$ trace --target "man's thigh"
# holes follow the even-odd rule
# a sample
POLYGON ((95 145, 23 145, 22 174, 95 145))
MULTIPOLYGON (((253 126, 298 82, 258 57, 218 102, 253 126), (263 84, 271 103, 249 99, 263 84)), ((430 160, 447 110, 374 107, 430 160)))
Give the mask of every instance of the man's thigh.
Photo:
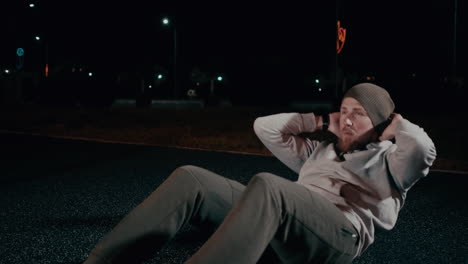
POLYGON ((352 259, 356 252, 358 244, 358 240, 357 233, 352 225, 340 210, 333 204, 322 196, 310 190, 303 186, 272 174, 268 174, 263 177, 267 177, 271 186, 276 189, 276 196, 281 206, 282 216, 282 222, 269 246, 271 246, 284 263, 306 263, 312 259, 317 260, 330 261, 334 259, 352 259))

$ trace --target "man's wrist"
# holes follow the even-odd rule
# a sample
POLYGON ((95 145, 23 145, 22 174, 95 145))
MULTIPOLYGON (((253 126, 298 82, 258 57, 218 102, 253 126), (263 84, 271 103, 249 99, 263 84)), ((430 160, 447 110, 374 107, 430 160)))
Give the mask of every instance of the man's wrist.
POLYGON ((322 128, 322 116, 318 115, 315 115, 315 121, 316 127, 315 125, 315 130, 321 130, 322 128))

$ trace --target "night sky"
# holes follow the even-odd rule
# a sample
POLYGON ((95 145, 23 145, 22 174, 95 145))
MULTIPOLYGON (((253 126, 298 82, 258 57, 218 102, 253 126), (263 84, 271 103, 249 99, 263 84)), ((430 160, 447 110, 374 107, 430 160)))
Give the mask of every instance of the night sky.
MULTIPOLYGON (((284 97, 285 90, 300 92, 308 87, 307 82, 318 76, 331 79, 337 68, 335 52, 336 18, 340 19, 347 30, 347 38, 345 46, 337 61, 339 70, 359 77, 370 75, 380 77, 382 85, 393 86, 391 79, 401 78, 415 73, 419 76, 436 76, 440 79, 453 72, 453 21, 454 1, 433 0, 425 1, 387 1, 383 3, 368 0, 347 2, 297 4, 292 2, 254 4, 246 2, 216 3, 195 2, 137 1, 97 3, 102 1, 35 1, 36 8, 29 8, 27 0, 2 5, 2 23, 5 29, 0 56, 2 65, 14 64, 16 47, 24 47, 26 53, 25 69, 44 59, 44 45, 48 42, 50 67, 66 64, 78 64, 89 65, 101 72, 131 71, 142 72, 157 65, 171 70, 173 47, 173 30, 162 25, 161 20, 165 15, 174 21, 177 31, 177 59, 180 79, 184 86, 190 85, 190 73, 195 67, 207 72, 224 74, 228 82, 238 90, 256 91, 259 96, 268 93, 275 97, 284 97), (39 46, 34 39, 35 32, 43 37, 39 46)), ((462 47, 466 46, 465 3, 458 1, 459 18, 458 27, 457 72, 461 75, 466 75, 467 54, 462 47)))

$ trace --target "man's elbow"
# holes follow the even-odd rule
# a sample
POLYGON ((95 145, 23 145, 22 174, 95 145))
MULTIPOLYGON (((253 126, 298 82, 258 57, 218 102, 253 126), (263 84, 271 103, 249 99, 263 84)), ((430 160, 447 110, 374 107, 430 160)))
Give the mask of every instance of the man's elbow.
POLYGON ((253 129, 256 135, 260 138, 263 133, 264 129, 264 117, 257 117, 253 123, 253 129))
POLYGON ((430 138, 426 136, 427 137, 421 137, 417 139, 412 152, 414 153, 413 158, 417 158, 418 161, 421 162, 421 167, 424 168, 429 168, 433 163, 436 158, 437 154, 436 148, 433 142, 430 138))
POLYGON ((431 140, 431 144, 426 147, 425 153, 425 162, 428 166, 432 166, 432 165, 436 158, 437 154, 436 148, 433 142, 431 140))

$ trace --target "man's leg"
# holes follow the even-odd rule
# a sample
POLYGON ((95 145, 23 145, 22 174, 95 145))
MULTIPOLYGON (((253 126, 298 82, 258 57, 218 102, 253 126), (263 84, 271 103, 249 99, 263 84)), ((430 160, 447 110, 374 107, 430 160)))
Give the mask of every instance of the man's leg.
POLYGON ((245 186, 237 182, 233 181, 201 168, 193 166, 184 166, 177 169, 148 197, 125 217, 115 228, 102 239, 92 251, 85 264, 98 263, 112 263, 130 248, 150 237, 155 250, 159 249, 177 233, 184 224, 191 222, 198 224, 210 224, 215 228, 221 223, 235 202, 238 201, 245 186))
POLYGON ((351 224, 337 207, 319 195, 298 184, 274 175, 266 173, 262 173, 254 176, 248 185, 240 200, 230 212, 217 230, 198 252, 186 262, 191 264, 196 263, 210 264, 221 263, 225 264, 232 263, 256 263, 269 243, 284 263, 350 263, 356 252, 358 239, 355 231, 351 224))

